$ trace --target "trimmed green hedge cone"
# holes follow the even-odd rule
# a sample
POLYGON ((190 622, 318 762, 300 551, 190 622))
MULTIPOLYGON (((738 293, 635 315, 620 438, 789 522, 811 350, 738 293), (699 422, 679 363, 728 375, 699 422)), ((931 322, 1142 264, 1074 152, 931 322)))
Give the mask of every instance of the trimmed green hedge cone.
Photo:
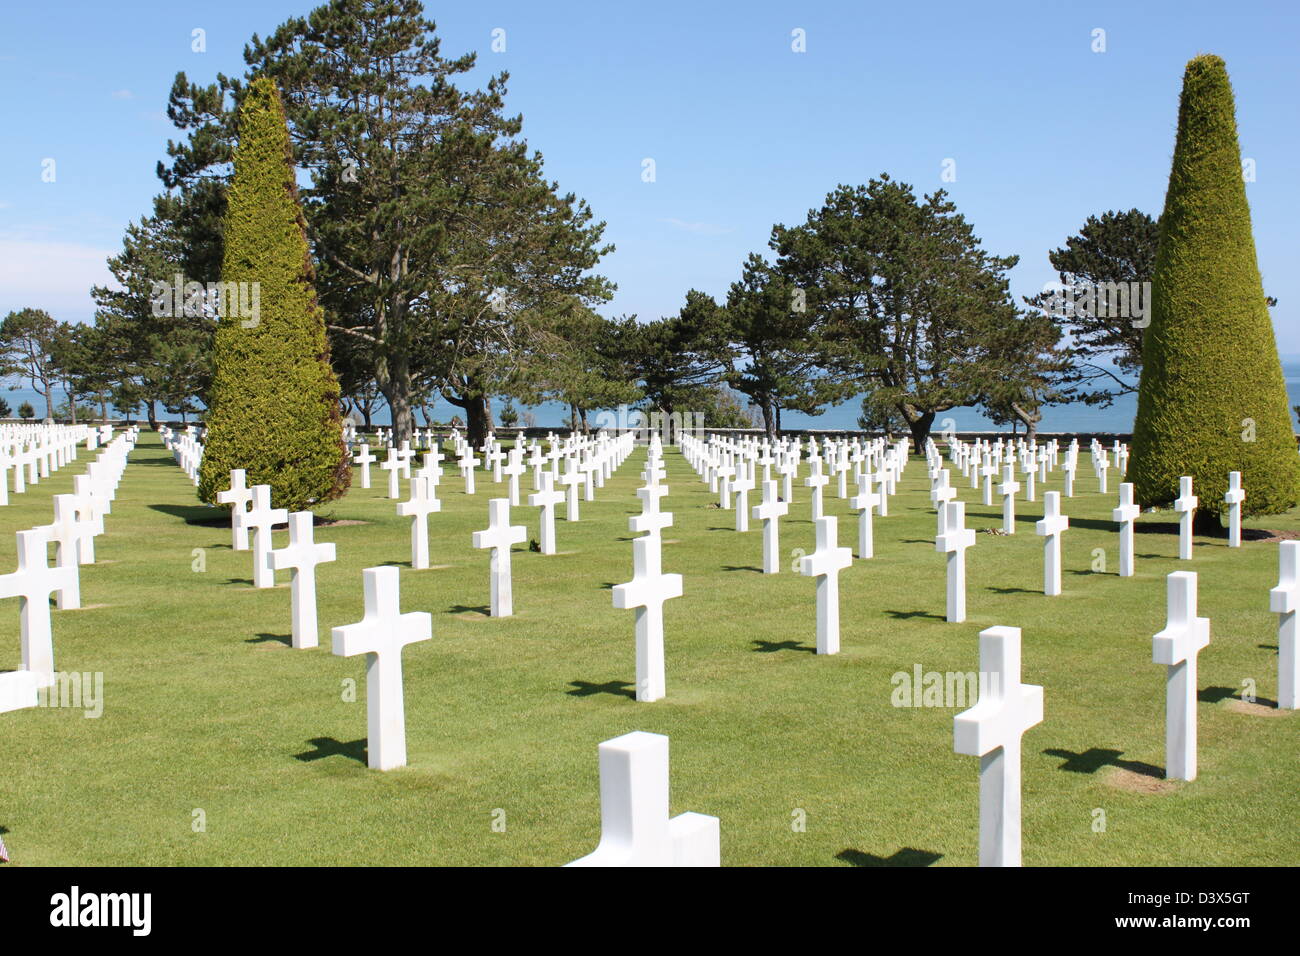
POLYGON ((1206 54, 1189 61, 1184 77, 1177 137, 1154 268, 1150 325, 1143 334, 1143 361, 1128 478, 1143 506, 1167 505, 1178 496, 1179 476, 1192 475, 1201 513, 1213 516, 1226 510, 1222 502, 1230 471, 1240 471, 1246 495, 1243 515, 1283 513, 1300 501, 1300 466, 1284 380, 1257 263, 1237 137, 1233 95, 1223 60, 1206 54))
POLYGON ((314 274, 298 197, 283 106, 273 80, 260 77, 250 85, 239 112, 239 134, 224 226, 223 292, 235 306, 234 290, 239 288, 239 308, 224 308, 215 334, 215 366, 198 494, 203 501, 215 503, 216 493, 228 487, 231 469, 245 468, 248 485, 270 484, 273 507, 300 510, 340 497, 350 484, 351 467, 342 435, 338 384, 330 365, 323 313, 315 301, 314 274))

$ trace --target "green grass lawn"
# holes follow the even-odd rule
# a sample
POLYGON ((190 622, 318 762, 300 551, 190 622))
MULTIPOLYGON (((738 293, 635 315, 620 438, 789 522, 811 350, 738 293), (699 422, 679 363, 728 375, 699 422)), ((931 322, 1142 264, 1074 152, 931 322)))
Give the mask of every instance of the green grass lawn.
MULTIPOLYGON (((82 568, 82 611, 52 611, 58 670, 104 673, 104 705, 98 720, 74 709, 37 708, 0 715, 0 828, 16 865, 561 864, 593 850, 599 835, 597 743, 635 729, 670 735, 672 809, 719 816, 725 865, 976 864, 979 761, 953 753, 951 708, 894 708, 894 672, 978 670, 978 631, 994 624, 1023 628, 1023 680, 1045 686, 1045 720, 1023 737, 1025 865, 1269 865, 1300 863, 1294 801, 1300 788, 1300 717, 1253 712, 1231 697, 1251 678, 1262 701, 1276 698, 1276 620, 1267 603, 1277 576, 1277 543, 1198 539, 1193 562, 1178 562, 1175 534, 1139 533, 1136 577, 1118 579, 1118 537, 1110 521, 1118 475, 1105 496, 1081 467, 1064 540, 1064 595, 1042 595, 1042 540, 1032 533, 1042 502, 1020 503, 1017 535, 980 535, 968 555, 968 621, 944 622, 945 555, 937 553, 923 460, 913 459, 885 518, 876 518, 876 557, 841 574, 842 653, 815 657, 814 581, 789 573, 793 549, 813 550, 808 491, 800 485, 782 530, 783 573, 762 576, 760 523, 742 535, 674 448, 666 453, 673 527, 665 531, 664 571, 683 573, 685 596, 666 605, 667 699, 649 705, 634 702, 633 612, 613 609, 609 587, 631 578, 630 516, 645 450, 636 451, 574 524, 558 521, 556 557, 515 548, 513 619, 488 619, 488 554, 470 548, 470 532, 487 526, 487 500, 505 493, 481 472, 477 496, 466 496, 452 468, 439 488, 445 511, 431 517, 431 570, 402 572, 402 609, 432 612, 434 639, 405 649, 408 768, 381 774, 365 767, 364 661, 331 655, 328 628, 361 618, 363 567, 409 562, 409 521, 396 515, 383 472, 328 510, 347 524, 317 528, 317 540, 337 542, 338 562, 318 567, 321 648, 291 650, 288 587, 251 588, 251 553, 237 552, 154 434, 145 433, 127 468, 92 567, 82 568), (1182 568, 1200 572, 1200 613, 1211 618, 1211 645, 1200 655, 1199 780, 1164 783, 1164 668, 1152 663, 1152 635, 1165 624, 1165 574, 1182 568), (1094 571, 1094 549, 1104 549, 1107 572, 1094 571), (347 680, 357 683, 356 702, 342 699, 347 680), (1095 809, 1105 811, 1105 832, 1094 832, 1095 809)), ((15 532, 51 520, 50 495, 68 491, 92 453, 0 508, 0 572, 14 567, 15 532)), ((1001 527, 1001 513, 954 476, 972 528, 1001 527)), ((18 601, 6 601, 0 670, 19 666, 18 601)), ((826 513, 840 515, 840 544, 856 543, 856 521, 831 484, 826 513)), ((1300 530, 1297 512, 1248 525, 1300 530)), ((537 537, 536 509, 521 507, 512 516, 537 537)))

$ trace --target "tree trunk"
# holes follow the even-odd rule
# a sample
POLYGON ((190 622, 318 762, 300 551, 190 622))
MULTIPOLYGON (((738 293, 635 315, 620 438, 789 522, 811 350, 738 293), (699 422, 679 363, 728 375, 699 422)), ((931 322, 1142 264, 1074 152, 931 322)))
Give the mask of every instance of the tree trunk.
POLYGON ((101 423, 108 424, 107 403, 105 393, 101 390, 98 394, 99 402, 101 409, 101 423))
POLYGON ((1032 443, 1036 440, 1037 430, 1037 426, 1041 418, 1041 413, 1031 413, 1020 407, 1019 404, 1012 402, 1011 407, 1017 418, 1026 425, 1026 441, 1032 443))
POLYGON ((376 376, 379 387, 390 407, 393 433, 392 440, 395 447, 400 447, 403 441, 412 440, 413 418, 410 402, 411 384, 408 357, 403 354, 395 354, 382 361, 376 361, 376 376))
POLYGON ((44 383, 44 395, 47 407, 47 411, 45 421, 48 424, 53 423, 52 390, 52 385, 49 383, 44 383))
POLYGON ((480 447, 486 442, 487 436, 492 427, 492 416, 487 397, 483 395, 477 395, 466 398, 462 406, 466 413, 467 439, 473 447, 480 447))
POLYGON ((763 398, 759 403, 763 423, 763 427, 765 434, 769 441, 775 441, 776 437, 776 420, 775 403, 763 398))
POLYGON ((155 400, 151 399, 146 401, 147 413, 147 417, 151 430, 157 432, 159 428, 159 424, 156 413, 155 400))
POLYGON ((929 411, 918 414, 914 412, 910 414, 903 409, 903 416, 908 425, 912 438, 914 453, 920 454, 924 453, 924 444, 929 435, 936 416, 935 412, 929 411))
POLYGON ((77 425, 77 407, 76 409, 77 397, 73 391, 67 390, 69 406, 70 418, 70 424, 77 425))

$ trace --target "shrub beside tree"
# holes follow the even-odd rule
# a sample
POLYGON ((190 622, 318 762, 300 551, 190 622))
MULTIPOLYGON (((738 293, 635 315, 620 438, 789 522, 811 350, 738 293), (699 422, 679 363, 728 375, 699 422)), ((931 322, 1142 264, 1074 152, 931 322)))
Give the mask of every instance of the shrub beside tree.
POLYGON ((1257 263, 1237 136, 1233 95, 1223 60, 1204 54, 1187 63, 1181 99, 1177 137, 1154 270, 1151 324, 1142 338, 1142 368, 1129 474, 1142 505, 1165 505, 1177 498, 1180 475, 1191 475, 1201 503, 1197 513, 1216 525, 1230 471, 1240 471, 1246 493, 1243 514, 1277 514, 1300 502, 1300 468, 1284 379, 1257 263))
POLYGON ((330 366, 323 314, 314 295, 314 272, 299 203, 282 101, 272 79, 254 80, 241 104, 238 142, 224 228, 223 292, 235 289, 234 283, 251 283, 259 290, 257 314, 226 307, 216 329, 212 397, 206 420, 208 430, 200 476, 199 496, 210 503, 227 487, 231 469, 245 468, 248 484, 270 484, 274 505, 296 511, 340 497, 350 483, 350 464, 342 438, 338 383, 330 366))

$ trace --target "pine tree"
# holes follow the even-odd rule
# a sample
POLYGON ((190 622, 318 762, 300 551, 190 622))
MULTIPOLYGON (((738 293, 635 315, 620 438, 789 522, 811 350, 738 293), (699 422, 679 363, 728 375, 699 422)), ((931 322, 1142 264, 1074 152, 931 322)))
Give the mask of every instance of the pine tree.
POLYGON ((1165 505, 1177 496, 1180 475, 1192 475, 1202 515, 1218 515, 1230 471, 1240 471, 1246 493, 1243 514, 1278 514, 1300 501, 1300 467, 1280 362, 1257 263, 1236 131, 1234 101, 1225 65, 1218 56, 1202 55, 1187 63, 1180 105, 1178 131, 1156 257, 1150 325, 1143 337, 1143 364, 1129 475, 1142 505, 1165 505))
POLYGON ((238 142, 224 228, 222 293, 225 300, 216 333, 214 352, 215 367, 199 489, 200 498, 210 502, 228 486, 230 470, 245 468, 248 484, 271 484, 274 506, 297 510, 342 496, 350 481, 350 466, 342 437, 338 384, 331 369, 323 315, 315 300, 314 277, 296 185, 283 106, 273 80, 260 78, 252 83, 240 108, 238 142))

